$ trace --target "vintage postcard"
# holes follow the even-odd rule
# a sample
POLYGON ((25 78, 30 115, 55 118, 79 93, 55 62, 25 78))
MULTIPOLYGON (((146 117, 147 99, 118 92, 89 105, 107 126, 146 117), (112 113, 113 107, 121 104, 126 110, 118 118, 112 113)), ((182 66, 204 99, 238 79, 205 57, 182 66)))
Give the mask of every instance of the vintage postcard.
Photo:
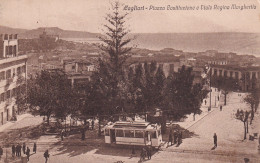
POLYGON ((260 0, 254 0, 0 0, 0 163, 142 163, 255 163, 260 162, 260 110, 259 106, 260 94, 260 0))

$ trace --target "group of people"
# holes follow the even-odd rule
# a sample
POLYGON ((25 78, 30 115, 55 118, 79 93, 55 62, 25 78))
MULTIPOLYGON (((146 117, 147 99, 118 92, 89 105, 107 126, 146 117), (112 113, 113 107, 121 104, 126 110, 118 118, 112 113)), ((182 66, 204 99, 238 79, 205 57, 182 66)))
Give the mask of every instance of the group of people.
MULTIPOLYGON (((11 148, 12 148, 12 157, 16 156, 18 157, 22 156, 21 155, 22 150, 24 155, 25 154, 27 156, 27 160, 29 161, 30 153, 30 149, 27 145, 27 148, 25 143, 22 144, 24 145, 22 145, 18 143, 15 147, 14 143, 11 148)), ((34 143, 33 148, 33 152, 36 153, 37 147, 36 143, 34 143)))
POLYGON ((180 145, 182 142, 182 132, 180 131, 174 131, 173 133, 171 129, 169 135, 169 140, 168 144, 170 144, 170 146, 174 145, 175 144, 180 145))
POLYGON ((152 154, 152 147, 150 146, 146 146, 142 148, 140 156, 140 161, 143 161, 146 157, 147 156, 150 161, 152 154))

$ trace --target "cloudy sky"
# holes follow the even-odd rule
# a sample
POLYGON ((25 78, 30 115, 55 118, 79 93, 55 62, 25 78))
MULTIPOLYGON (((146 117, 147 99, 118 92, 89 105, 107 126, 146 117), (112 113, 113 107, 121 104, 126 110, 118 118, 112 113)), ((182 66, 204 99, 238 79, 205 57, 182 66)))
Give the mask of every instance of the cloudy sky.
MULTIPOLYGON (((168 5, 174 6, 178 5, 183 6, 220 5, 218 6, 237 4, 238 6, 243 5, 256 5, 256 10, 226 10, 222 11, 216 10, 180 11, 157 11, 151 10, 130 12, 128 23, 132 32, 139 33, 149 33, 188 32, 260 32, 260 0, 121 0, 119 1, 125 5, 132 6, 144 6, 149 8, 151 4, 153 6, 165 7, 168 5)), ((31 29, 41 27, 59 27, 63 29, 96 32, 100 32, 104 19, 105 14, 109 12, 111 0, 0 0, 0 19, 1 25, 18 28, 31 29)))

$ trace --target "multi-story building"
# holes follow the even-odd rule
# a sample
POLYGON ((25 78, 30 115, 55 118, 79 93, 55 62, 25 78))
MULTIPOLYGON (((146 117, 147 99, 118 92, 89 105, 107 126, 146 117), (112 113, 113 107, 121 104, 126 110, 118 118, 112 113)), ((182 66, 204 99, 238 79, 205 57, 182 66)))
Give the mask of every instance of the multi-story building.
POLYGON ((27 71, 26 67, 27 57, 26 55, 18 55, 18 42, 17 35, 11 35, 3 34, 5 35, 0 35, 0 125, 2 125, 8 121, 18 113, 19 115, 19 109, 16 104, 16 101, 17 97, 21 96, 21 94, 26 92, 26 81, 27 71))
POLYGON ((90 81, 91 76, 94 71, 96 71, 95 65, 86 60, 68 59, 70 60, 64 60, 63 63, 63 68, 67 75, 68 75, 68 79, 71 81, 71 85, 74 86, 76 84, 78 84, 90 81))
POLYGON ((237 80, 239 85, 240 86, 242 91, 249 91, 255 88, 259 88, 260 86, 260 67, 247 66, 245 67, 234 65, 211 65, 212 69, 212 75, 213 75, 232 78, 237 80))

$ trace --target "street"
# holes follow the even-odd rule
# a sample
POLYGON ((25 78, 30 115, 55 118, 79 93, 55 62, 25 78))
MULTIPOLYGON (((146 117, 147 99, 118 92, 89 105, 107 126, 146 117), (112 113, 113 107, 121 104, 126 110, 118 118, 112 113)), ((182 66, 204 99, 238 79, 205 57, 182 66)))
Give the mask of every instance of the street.
MULTIPOLYGON (((193 133, 193 136, 189 138, 185 138, 180 146, 176 147, 176 145, 167 148, 165 145, 157 152, 153 155, 151 160, 147 160, 144 162, 198 162, 202 163, 211 162, 233 162, 240 163, 244 162, 244 158, 248 158, 253 162, 260 162, 259 156, 260 154, 257 149, 257 142, 247 140, 243 141, 243 123, 235 118, 234 115, 237 109, 244 109, 249 107, 240 100, 244 97, 242 96, 238 96, 237 93, 229 93, 227 106, 223 106, 222 112, 218 107, 213 108, 211 112, 206 111, 207 106, 204 106, 204 114, 197 116, 196 121, 191 121, 189 117, 185 122, 178 123, 193 133), (213 134, 216 133, 218 140, 218 145, 216 149, 213 149, 213 134)), ((139 162, 140 149, 136 149, 136 154, 132 157, 130 148, 126 148, 115 146, 105 146, 102 138, 95 138, 96 131, 87 131, 85 141, 81 141, 80 137, 74 136, 66 137, 62 143, 60 137, 55 135, 45 135, 31 139, 25 138, 24 131, 22 137, 14 143, 25 142, 32 152, 33 143, 37 142, 37 153, 35 154, 31 152, 30 161, 32 163, 44 162, 43 152, 48 148, 50 155, 49 163, 69 163, 76 162, 80 163, 87 162, 110 162, 112 163, 117 161, 132 162, 139 162)), ((12 124, 1 133, 1 135, 12 132, 19 131, 37 126, 42 122, 42 117, 28 115, 19 121, 12 124)), ((255 117, 255 121, 260 121, 259 112, 255 117)), ((20 159, 9 159, 9 162, 18 162, 20 159)), ((8 150, 8 159, 11 155, 11 147, 8 150)), ((254 131, 258 129, 256 124, 253 123, 254 131)), ((253 131, 248 131, 252 133, 253 131)))

